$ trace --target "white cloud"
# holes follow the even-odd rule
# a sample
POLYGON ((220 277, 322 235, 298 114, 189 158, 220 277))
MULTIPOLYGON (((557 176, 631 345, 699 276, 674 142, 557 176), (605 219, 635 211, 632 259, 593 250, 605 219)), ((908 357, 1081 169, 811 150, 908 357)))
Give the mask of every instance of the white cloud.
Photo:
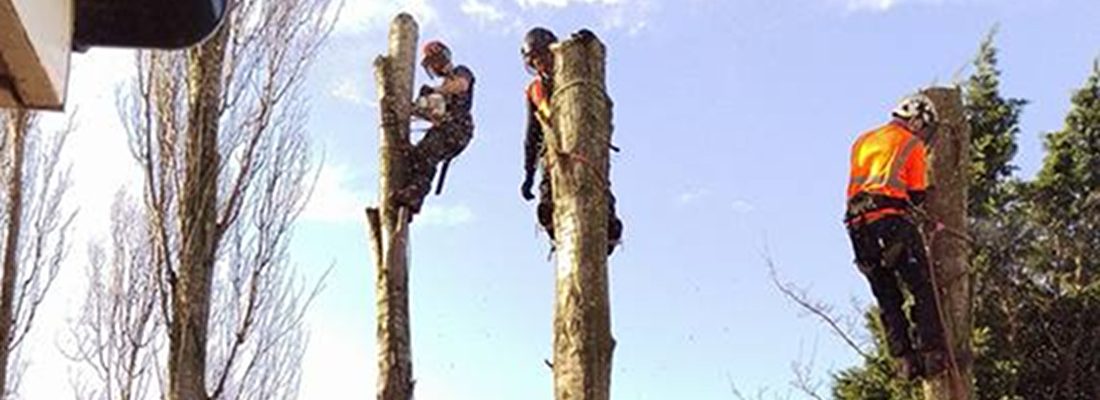
POLYGON ((572 4, 590 4, 613 5, 619 5, 630 2, 630 0, 515 0, 522 8, 531 8, 543 6, 561 8, 566 7, 572 4))
MULTIPOLYGON (((322 310, 311 311, 316 317, 311 318, 308 349, 303 356, 302 367, 301 393, 309 395, 302 398, 336 399, 345 397, 349 393, 369 393, 374 390, 377 376, 377 363, 374 362, 376 355, 369 346, 371 342, 363 338, 368 331, 362 325, 341 322, 341 316, 324 315, 322 310)), ((322 296, 335 296, 335 293, 323 292, 322 296)))
POLYGON ((677 198, 679 205, 686 205, 691 204, 697 202, 711 193, 707 188, 697 188, 681 193, 677 198))
POLYGON ((468 206, 462 205, 456 205, 452 206, 427 204, 422 209, 419 215, 414 218, 414 225, 426 227, 430 226, 445 227, 454 227, 464 225, 474 221, 475 217, 473 212, 468 206))
POLYGON ((731 205, 733 211, 739 214, 746 214, 751 212, 756 208, 752 204, 747 201, 743 200, 735 200, 731 205))
POLYGON ((868 12, 885 12, 894 9, 902 4, 914 4, 918 3, 928 5, 944 4, 947 0, 843 0, 848 11, 853 12, 867 11, 868 12))
POLYGON ((598 19, 601 29, 606 30, 623 30, 632 35, 639 33, 648 27, 651 16, 655 14, 658 0, 515 0, 517 5, 524 11, 536 12, 541 8, 565 9, 571 7, 586 7, 593 10, 598 19))
MULTIPOLYGON (((326 163, 319 174, 311 197, 300 218, 301 222, 328 223, 362 222, 364 208, 377 200, 375 194, 355 187, 353 174, 350 166, 331 163, 326 163)), ((420 213, 414 219, 413 227, 454 227, 463 225, 474 221, 475 216, 471 208, 465 205, 432 205, 433 196, 428 198, 420 213)))
POLYGON ((346 0, 340 10, 335 28, 335 32, 339 34, 359 34, 385 28, 396 14, 402 12, 407 12, 414 16, 421 28, 436 21, 439 15, 430 0, 346 0))
POLYGON ((507 16, 501 9, 494 5, 477 0, 465 0, 460 7, 461 11, 468 16, 481 23, 494 23, 499 22, 507 16))
POLYGON ((348 76, 344 76, 336 80, 333 84, 329 94, 338 99, 344 101, 359 105, 363 104, 367 104, 366 96, 363 83, 352 77, 348 76))
POLYGON ((861 10, 868 10, 883 11, 887 10, 896 4, 897 4, 897 0, 847 0, 847 8, 854 11, 861 10))
POLYGON ((635 35, 646 29, 649 24, 649 19, 653 12, 654 2, 642 0, 640 1, 634 1, 630 4, 620 3, 615 3, 620 5, 608 9, 602 17, 602 22, 604 29, 624 29, 631 35, 635 35))
POLYGON ((319 174, 309 202, 303 211, 300 220, 304 222, 338 223, 345 222, 361 222, 363 217, 363 210, 373 196, 362 190, 357 190, 352 187, 352 174, 349 166, 330 163, 326 163, 319 174))

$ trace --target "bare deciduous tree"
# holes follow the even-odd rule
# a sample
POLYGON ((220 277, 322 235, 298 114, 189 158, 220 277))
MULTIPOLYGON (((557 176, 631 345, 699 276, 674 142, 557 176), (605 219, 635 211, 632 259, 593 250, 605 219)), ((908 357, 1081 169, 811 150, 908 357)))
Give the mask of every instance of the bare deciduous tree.
POLYGON ((0 393, 4 399, 18 391, 18 380, 24 369, 19 353, 35 319, 37 309, 51 286, 67 253, 67 233, 75 213, 64 211, 60 201, 69 187, 68 169, 59 168, 60 154, 71 126, 52 134, 37 129, 37 116, 25 110, 11 110, 0 114, 0 123, 5 129, 0 151, 3 163, 1 179, 5 188, 0 195, 2 230, 3 277, 0 281, 0 393))
POLYGON ((120 192, 112 207, 109 247, 102 244, 89 245, 89 262, 87 270, 88 294, 80 315, 71 328, 72 339, 71 348, 63 349, 71 360, 81 363, 91 377, 76 376, 78 397, 84 399, 144 399, 150 395, 157 368, 157 354, 163 347, 161 315, 158 311, 158 294, 151 238, 150 225, 141 223, 146 218, 133 199, 120 192), (91 381, 97 384, 80 385, 91 381))
MULTIPOLYGON (((186 52, 140 52, 131 95, 119 106, 130 136, 131 151, 143 172, 142 217, 148 237, 148 271, 156 288, 140 300, 119 298, 130 313, 153 304, 167 336, 167 351, 157 348, 155 340, 146 343, 147 349, 165 361, 152 371, 167 377, 159 383, 165 399, 271 399, 296 397, 300 360, 304 345, 303 316, 320 286, 311 289, 296 282, 287 249, 294 221, 308 198, 313 169, 306 137, 306 111, 302 88, 308 68, 332 27, 330 0, 231 1, 227 22, 206 42, 186 52)), ((88 352, 100 358, 114 350, 94 345, 88 352)))

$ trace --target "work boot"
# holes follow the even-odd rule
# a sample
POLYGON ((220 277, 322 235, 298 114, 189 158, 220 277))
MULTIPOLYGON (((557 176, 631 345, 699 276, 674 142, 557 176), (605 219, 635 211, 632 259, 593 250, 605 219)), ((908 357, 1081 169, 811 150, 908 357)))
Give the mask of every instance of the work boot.
POLYGON ((932 350, 928 351, 922 352, 922 361, 924 365, 924 376, 929 377, 938 375, 946 370, 948 366, 948 358, 945 352, 941 350, 932 350))
POLYGON ((910 352, 898 358, 895 366, 898 377, 903 380, 914 381, 924 376, 924 369, 920 358, 917 354, 910 352))
POLYGON ((623 228, 623 224, 619 218, 613 216, 608 227, 608 257, 612 254, 614 250, 621 242, 621 237, 623 228))
POLYGON ((410 219, 413 214, 419 213, 424 198, 421 195, 422 190, 417 184, 411 184, 403 188, 393 192, 391 200, 400 206, 404 206, 408 210, 410 219))

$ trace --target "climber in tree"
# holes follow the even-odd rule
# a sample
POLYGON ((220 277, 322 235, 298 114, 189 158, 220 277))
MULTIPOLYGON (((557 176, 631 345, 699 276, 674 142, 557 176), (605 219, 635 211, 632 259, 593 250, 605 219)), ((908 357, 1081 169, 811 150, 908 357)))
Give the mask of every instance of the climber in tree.
POLYGON ((422 85, 413 107, 413 116, 429 121, 431 125, 421 140, 410 148, 408 159, 410 169, 407 186, 396 192, 396 201, 409 208, 410 215, 419 212, 424 199, 430 191, 438 163, 443 162, 445 172, 450 161, 464 150, 472 138, 474 127, 472 112, 475 78, 471 70, 463 65, 453 66, 450 49, 440 41, 430 41, 423 46, 421 65, 430 77, 443 79, 439 86, 422 85))
MULTIPOLYGON (((539 187, 540 194, 537 209, 537 219, 549 236, 551 241, 555 240, 553 220, 553 203, 551 179, 546 160, 543 135, 553 133, 551 113, 551 96, 554 89, 553 74, 553 56, 550 50, 551 45, 557 42, 557 38, 548 28, 536 27, 527 32, 521 49, 521 53, 528 72, 534 76, 526 89, 528 116, 526 135, 524 143, 525 153, 525 178, 521 186, 521 193, 524 199, 529 201, 536 198, 532 191, 536 169, 541 165, 542 171, 539 187)), ((608 218, 608 254, 611 254, 621 238, 623 226, 615 211, 615 199, 608 186, 607 190, 608 218)), ((573 35, 580 40, 591 40, 595 38, 593 33, 585 29, 573 35)))
POLYGON ((852 146, 845 222, 860 270, 867 278, 879 306, 880 319, 885 329, 889 353, 897 360, 897 372, 905 379, 934 376, 946 368, 944 329, 940 317, 927 254, 919 229, 913 218, 914 207, 922 207, 928 188, 926 177, 926 143, 930 143, 937 124, 937 113, 929 97, 919 94, 904 98, 892 112, 892 121, 860 136, 852 146), (899 283, 899 276, 913 297, 912 312, 918 339, 915 347, 910 336, 909 321, 903 309, 904 296, 899 283))

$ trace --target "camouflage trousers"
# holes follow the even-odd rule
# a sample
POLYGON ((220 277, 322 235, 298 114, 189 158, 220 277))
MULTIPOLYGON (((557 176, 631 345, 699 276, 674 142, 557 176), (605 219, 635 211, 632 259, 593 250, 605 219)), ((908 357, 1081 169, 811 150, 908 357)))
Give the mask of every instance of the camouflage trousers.
MULTIPOLYGON (((546 231, 551 240, 555 240, 555 236, 553 219, 554 209, 552 186, 552 181, 548 168, 542 168, 541 180, 539 184, 539 202, 537 208, 537 217, 540 224, 546 231)), ((618 217, 616 211, 616 200, 609 186, 606 191, 608 210, 608 225, 607 229, 608 239, 608 254, 610 255, 618 242, 620 241, 623 229, 622 221, 618 217)))
POLYGON ((444 161, 450 160, 459 155, 467 146, 472 138, 474 126, 471 115, 466 115, 459 117, 454 117, 442 123, 434 125, 427 130, 423 138, 411 147, 408 156, 410 171, 408 184, 402 192, 402 196, 405 203, 415 215, 419 211, 426 196, 430 193, 432 184, 436 174, 437 165, 444 161))

